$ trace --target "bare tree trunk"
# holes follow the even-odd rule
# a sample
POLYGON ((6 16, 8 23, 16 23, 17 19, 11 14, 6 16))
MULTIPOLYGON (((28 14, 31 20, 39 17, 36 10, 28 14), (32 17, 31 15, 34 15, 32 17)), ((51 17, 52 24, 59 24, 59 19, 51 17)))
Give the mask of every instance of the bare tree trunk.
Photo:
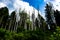
POLYGON ((25 29, 27 29, 26 23, 25 21, 24 28, 25 29))
POLYGON ((20 27, 22 23, 22 19, 20 19, 20 27))
POLYGON ((38 24, 40 29, 40 22, 38 24))
POLYGON ((6 22, 5 28, 6 30, 7 24, 6 22))
POLYGON ((36 31, 36 27, 35 25, 35 29, 36 31))
POLYGON ((14 16, 14 31, 16 31, 16 18, 14 16))
POLYGON ((10 20, 9 29, 11 32, 10 27, 11 29, 11 24, 12 20, 10 20))
POLYGON ((32 23, 32 31, 33 29, 33 21, 32 23))
POLYGON ((15 22, 15 29, 14 29, 17 33, 18 22, 15 22))
POLYGON ((14 30, 15 32, 16 30, 16 23, 15 21, 14 30))
MULTIPOLYGON (((1 22, 2 24, 3 17, 3 15, 0 21, 0 25, 2 25, 1 22)), ((2 27, 3 29, 3 26, 2 27)))
POLYGON ((29 31, 30 29, 30 23, 29 25, 29 31))
POLYGON ((33 20, 33 30, 35 30, 35 22, 33 20))

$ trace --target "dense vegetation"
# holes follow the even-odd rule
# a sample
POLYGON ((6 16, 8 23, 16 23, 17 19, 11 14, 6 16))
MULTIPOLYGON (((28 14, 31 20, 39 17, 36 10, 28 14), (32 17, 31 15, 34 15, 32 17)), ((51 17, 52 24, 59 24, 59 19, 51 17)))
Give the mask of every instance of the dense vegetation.
MULTIPOLYGON (((46 4, 45 9, 46 7, 45 12, 46 20, 44 20, 44 19, 38 12, 38 16, 36 19, 34 13, 36 11, 33 11, 31 18, 32 21, 30 21, 30 15, 29 15, 25 12, 24 11, 24 10, 20 12, 19 13, 20 19, 21 20, 17 21, 16 12, 14 11, 10 14, 12 15, 9 15, 9 11, 7 7, 0 8, 0 40, 60 40, 60 18, 59 20, 60 15, 60 11, 56 10, 57 11, 53 10, 52 5, 46 4)), ((51 4, 51 3, 50 2, 50 4, 51 4)))

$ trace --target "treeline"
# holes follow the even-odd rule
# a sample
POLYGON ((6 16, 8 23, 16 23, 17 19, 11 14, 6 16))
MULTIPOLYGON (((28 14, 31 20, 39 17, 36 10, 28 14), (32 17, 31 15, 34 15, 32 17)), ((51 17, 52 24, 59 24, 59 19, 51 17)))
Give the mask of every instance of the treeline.
POLYGON ((19 17, 20 17, 20 20, 17 22, 17 20, 16 20, 17 18, 16 18, 16 12, 14 11, 11 13, 11 15, 9 15, 9 11, 7 7, 0 8, 0 14, 1 16, 0 16, 0 40, 40 40, 40 39, 43 40, 43 38, 38 38, 41 37, 42 35, 44 35, 43 31, 44 32, 45 28, 47 25, 46 25, 46 22, 44 20, 43 17, 38 13, 38 17, 37 18, 35 18, 35 14, 34 14, 35 11, 33 12, 31 17, 32 19, 30 20, 30 15, 27 14, 27 13, 24 12, 23 10, 22 12, 19 12, 19 17), (41 34, 43 34, 41 35, 41 34), (32 20, 32 21, 31 21, 32 20), (41 35, 41 36, 40 36, 41 35))
POLYGON ((29 14, 27 14, 26 12, 24 12, 24 10, 19 12, 19 17, 17 17, 17 14, 16 11, 13 11, 11 14, 11 15, 9 15, 9 11, 7 7, 0 8, 0 40, 60 40, 60 27, 59 26, 60 26, 60 21, 59 21, 60 20, 59 17, 60 17, 60 11, 57 10, 54 10, 50 2, 49 4, 46 4, 46 6, 45 6, 45 17, 46 17, 46 20, 40 15, 39 10, 38 13, 37 12, 38 15, 37 18, 35 18, 35 14, 34 14, 35 13, 35 10, 33 9, 34 10, 32 14, 31 17, 30 16, 29 14), (19 21, 16 20, 19 19, 19 21), (30 20, 30 18, 32 19, 30 20), (20 17, 20 19, 19 18, 20 17), (32 21, 31 21, 32 20, 32 21))
POLYGON ((31 17, 31 20, 30 20, 30 15, 25 12, 24 12, 24 10, 20 12, 19 12, 19 17, 20 17, 20 19, 17 17, 17 14, 16 11, 14 11, 11 13, 11 15, 9 15, 9 11, 7 7, 0 8, 0 14, 1 16, 0 16, 0 25, 1 27, 0 28, 4 28, 11 31, 17 31, 17 29, 18 27, 23 28, 24 30, 36 30, 37 28, 40 28, 43 29, 43 27, 46 27, 47 26, 45 21, 43 18, 39 13, 37 13, 38 15, 37 18, 35 18, 35 10, 33 12, 31 17), (19 21, 16 20, 19 19, 19 21), (31 21, 32 20, 32 21, 31 21), (44 25, 45 24, 45 25, 44 25))

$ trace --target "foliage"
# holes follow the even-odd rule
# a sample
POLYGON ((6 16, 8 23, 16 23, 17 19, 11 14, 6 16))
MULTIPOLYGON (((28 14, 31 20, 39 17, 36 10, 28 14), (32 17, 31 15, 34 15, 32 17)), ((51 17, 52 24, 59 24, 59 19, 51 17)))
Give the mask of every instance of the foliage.
POLYGON ((18 33, 14 32, 11 32, 7 30, 1 28, 0 31, 0 39, 3 40, 44 40, 44 36, 45 38, 44 33, 41 29, 40 31, 40 29, 35 31, 23 31, 18 33))
POLYGON ((54 31, 50 38, 50 40, 58 40, 56 39, 60 40, 60 27, 58 25, 55 33, 54 31))
POLYGON ((12 38, 11 32, 8 31, 4 29, 0 28, 0 40, 11 40, 12 38))

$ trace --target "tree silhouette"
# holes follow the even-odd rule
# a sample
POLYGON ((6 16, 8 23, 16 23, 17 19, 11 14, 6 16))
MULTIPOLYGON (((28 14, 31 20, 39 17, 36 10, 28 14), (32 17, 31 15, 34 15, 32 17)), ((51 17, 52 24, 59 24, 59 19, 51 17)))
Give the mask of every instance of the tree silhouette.
POLYGON ((51 3, 47 4, 46 5, 45 9, 46 7, 45 11, 46 21, 49 26, 50 26, 50 30, 54 31, 52 30, 54 30, 56 25, 55 22, 54 13, 54 9, 53 11, 51 3))
POLYGON ((6 28, 6 23, 8 19, 9 13, 7 12, 9 12, 7 7, 3 7, 5 8, 0 8, 0 26, 4 28, 6 28))
POLYGON ((55 12, 54 10, 54 14, 57 26, 60 26, 60 11, 56 10, 55 12))
POLYGON ((11 17, 10 24, 10 29, 16 31, 16 12, 14 10, 11 14, 10 19, 11 17))

